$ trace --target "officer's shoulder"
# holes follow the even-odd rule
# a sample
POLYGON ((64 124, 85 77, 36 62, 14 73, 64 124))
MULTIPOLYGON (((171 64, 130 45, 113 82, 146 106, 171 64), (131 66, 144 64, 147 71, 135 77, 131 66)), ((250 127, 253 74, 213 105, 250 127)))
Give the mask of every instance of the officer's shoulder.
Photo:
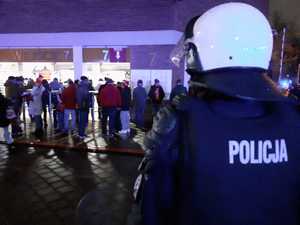
POLYGON ((155 116, 153 120, 153 125, 152 130, 156 132, 157 133, 163 134, 168 133, 175 129, 178 122, 179 117, 183 112, 187 110, 188 100, 189 102, 189 97, 185 96, 181 95, 183 96, 178 96, 174 97, 172 101, 168 103, 167 104, 167 105, 161 108, 155 116))
POLYGON ((182 94, 174 97, 170 103, 170 104, 174 111, 179 112, 183 112, 188 110, 189 108, 189 106, 192 102, 193 101, 191 97, 183 94, 182 94))

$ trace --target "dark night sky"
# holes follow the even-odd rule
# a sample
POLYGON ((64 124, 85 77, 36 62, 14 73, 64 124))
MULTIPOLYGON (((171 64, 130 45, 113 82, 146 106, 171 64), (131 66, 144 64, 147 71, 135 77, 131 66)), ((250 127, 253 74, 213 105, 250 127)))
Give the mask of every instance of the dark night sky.
POLYGON ((285 21, 288 22, 293 21, 294 24, 300 36, 300 0, 269 0, 270 6, 270 12, 269 10, 270 17, 272 17, 274 12, 277 11, 278 11, 285 21))

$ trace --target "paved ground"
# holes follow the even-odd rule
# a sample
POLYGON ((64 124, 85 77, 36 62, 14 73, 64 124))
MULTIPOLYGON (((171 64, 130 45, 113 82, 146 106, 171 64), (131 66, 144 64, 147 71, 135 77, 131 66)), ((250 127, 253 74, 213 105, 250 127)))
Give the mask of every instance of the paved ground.
MULTIPOLYGON (((89 211, 97 220, 99 225, 124 225, 132 203, 131 192, 134 180, 137 174, 136 169, 141 158, 133 156, 90 153, 83 151, 57 150, 17 146, 14 151, 8 149, 7 145, 0 145, 0 225, 71 225, 78 224, 78 220, 76 216, 76 209, 80 199, 88 193, 96 189, 97 191, 93 198, 98 201, 93 202, 94 206, 89 205, 86 207, 89 211)), ((83 204, 87 204, 84 200, 83 204)))
MULTIPOLYGON (((89 120, 89 125, 86 131, 88 137, 83 140, 79 139, 77 132, 71 133, 67 135, 60 132, 55 132, 54 129, 49 126, 45 129, 45 134, 43 138, 37 139, 33 133, 34 131, 34 123, 27 122, 26 124, 20 124, 24 132, 22 136, 15 139, 15 145, 20 146, 49 148, 62 149, 70 149, 83 150, 93 152, 120 153, 138 155, 143 155, 142 146, 143 141, 145 134, 143 130, 136 128, 135 124, 131 123, 131 131, 130 135, 117 135, 112 140, 102 136, 101 128, 99 120, 93 123, 89 120)), ((2 131, 0 128, 0 143, 4 141, 2 131)))

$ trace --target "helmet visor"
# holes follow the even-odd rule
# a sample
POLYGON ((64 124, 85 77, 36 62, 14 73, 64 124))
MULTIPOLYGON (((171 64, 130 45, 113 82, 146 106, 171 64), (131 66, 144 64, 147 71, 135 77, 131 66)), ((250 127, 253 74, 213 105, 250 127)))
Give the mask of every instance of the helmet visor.
POLYGON ((180 67, 180 64, 184 58, 186 53, 186 49, 185 46, 186 42, 185 35, 183 34, 170 54, 169 58, 172 63, 173 64, 177 67, 180 67))

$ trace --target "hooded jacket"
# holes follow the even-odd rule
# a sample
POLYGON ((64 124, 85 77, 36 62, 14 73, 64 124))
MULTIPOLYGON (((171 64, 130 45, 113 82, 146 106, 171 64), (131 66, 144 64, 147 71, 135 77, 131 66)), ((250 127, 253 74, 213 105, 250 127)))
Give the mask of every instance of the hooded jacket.
POLYGON ((88 110, 89 108, 90 99, 89 88, 90 90, 89 82, 86 80, 82 80, 77 89, 76 96, 76 102, 78 106, 79 109, 84 110, 88 110))
POLYGON ((111 107, 120 107, 121 105, 121 97, 120 92, 117 87, 115 87, 112 83, 108 83, 110 84, 107 84, 101 89, 98 102, 100 102, 101 106, 104 107, 110 108, 111 107))

